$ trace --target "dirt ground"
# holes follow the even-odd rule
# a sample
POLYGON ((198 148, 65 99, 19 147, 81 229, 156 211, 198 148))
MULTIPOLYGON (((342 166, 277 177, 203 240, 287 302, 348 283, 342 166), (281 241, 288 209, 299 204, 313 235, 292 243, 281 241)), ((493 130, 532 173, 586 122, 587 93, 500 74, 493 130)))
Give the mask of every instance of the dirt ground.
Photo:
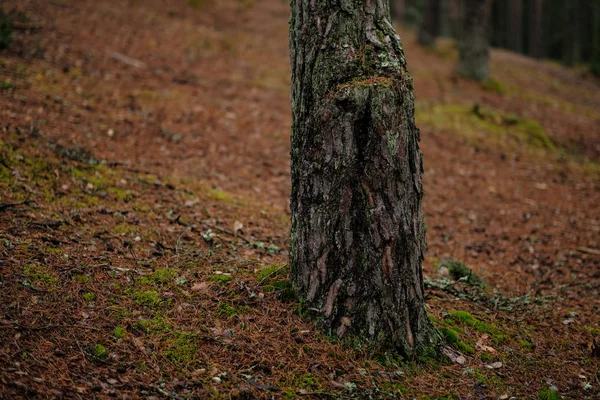
POLYGON ((15 21, 15 41, 0 56, 0 398, 244 399, 255 398, 375 398, 530 399, 537 398, 600 399, 600 332, 600 82, 583 67, 572 69, 503 51, 492 51, 492 80, 481 85, 455 76, 456 48, 452 41, 441 39, 433 50, 418 47, 410 30, 399 29, 417 95, 417 116, 425 162, 425 213, 428 247, 424 268, 429 313, 455 353, 454 361, 433 357, 405 360, 355 341, 340 341, 315 330, 308 311, 296 301, 287 278, 290 179, 289 148, 290 123, 287 4, 286 0, 72 1, 9 0, 1 3, 15 21), (450 259, 459 260, 485 281, 485 286, 450 279, 445 272, 450 259))

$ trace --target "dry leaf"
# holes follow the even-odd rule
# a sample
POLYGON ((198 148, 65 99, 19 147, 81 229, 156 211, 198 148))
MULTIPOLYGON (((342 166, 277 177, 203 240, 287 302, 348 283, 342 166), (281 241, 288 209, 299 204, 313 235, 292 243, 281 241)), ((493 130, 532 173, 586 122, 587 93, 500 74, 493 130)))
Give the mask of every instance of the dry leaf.
POLYGON ((491 369, 498 369, 502 367, 503 365, 503 363, 501 362, 497 362, 490 364, 486 365, 486 368, 491 369))
POLYGON ((233 231, 234 235, 237 235, 238 231, 242 231, 242 230, 244 226, 242 223, 236 220, 233 225, 233 231))
POLYGON ((484 341, 488 339, 489 336, 487 335, 482 335, 478 340, 476 344, 476 347, 484 351, 492 353, 495 353, 496 351, 495 349, 491 347, 484 344, 484 341))
POLYGON ((453 363, 460 364, 462 365, 466 363, 466 361, 465 357, 460 354, 460 353, 448 346, 444 346, 442 350, 443 354, 450 359, 453 363))
POLYGON ((209 284, 206 282, 199 282, 192 285, 191 290, 196 291, 204 292, 208 290, 209 284))

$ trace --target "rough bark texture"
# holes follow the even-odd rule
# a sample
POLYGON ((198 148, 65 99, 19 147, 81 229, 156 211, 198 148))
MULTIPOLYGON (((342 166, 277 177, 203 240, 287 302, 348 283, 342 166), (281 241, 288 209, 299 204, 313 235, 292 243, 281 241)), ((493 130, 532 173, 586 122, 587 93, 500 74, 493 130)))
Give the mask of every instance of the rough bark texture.
POLYGON ((408 74, 400 39, 390 24, 388 0, 371 0, 359 1, 293 0, 290 31, 293 125, 292 130, 291 261, 291 278, 307 308, 317 312, 321 328, 336 336, 355 335, 409 356, 437 343, 437 335, 425 311, 421 265, 425 248, 422 202, 422 156, 418 144, 420 136, 414 121, 413 82, 408 74))
POLYGON ((541 58, 545 56, 542 31, 543 33, 543 0, 530 0, 530 8, 529 39, 529 54, 536 58, 541 58))
POLYGON ((440 24, 440 0, 425 0, 424 3, 423 17, 418 36, 418 42, 424 46, 433 46, 436 38, 439 34, 440 24))
POLYGON ((489 48, 488 29, 490 16, 491 0, 464 0, 463 19, 461 33, 459 41, 459 54, 458 73, 463 76, 474 80, 483 81, 489 79, 489 48))

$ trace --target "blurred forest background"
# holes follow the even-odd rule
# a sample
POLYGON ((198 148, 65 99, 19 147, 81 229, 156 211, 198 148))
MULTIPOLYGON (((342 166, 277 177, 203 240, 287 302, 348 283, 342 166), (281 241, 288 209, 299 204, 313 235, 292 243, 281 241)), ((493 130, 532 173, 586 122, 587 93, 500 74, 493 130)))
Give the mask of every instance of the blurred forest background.
MULTIPOLYGON (((591 69, 596 75, 600 75, 600 0, 488 0, 491 16, 489 30, 490 42, 493 47, 502 48, 537 58, 545 58, 555 60, 569 66, 584 64, 591 65, 591 69)), ((391 0, 392 16, 406 26, 420 29, 423 44, 435 37, 459 38, 461 34, 460 19, 464 2, 457 0, 391 0), (423 38, 423 33, 430 35, 423 38)))

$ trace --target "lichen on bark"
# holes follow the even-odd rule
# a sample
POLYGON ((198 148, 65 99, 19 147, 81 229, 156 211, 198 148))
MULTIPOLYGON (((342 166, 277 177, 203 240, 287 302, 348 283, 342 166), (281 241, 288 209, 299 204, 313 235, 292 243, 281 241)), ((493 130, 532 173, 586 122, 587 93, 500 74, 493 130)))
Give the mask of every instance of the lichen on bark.
POLYGON ((385 347, 391 347, 407 357, 437 344, 438 337, 425 311, 421 265, 425 249, 423 214, 421 208, 423 162, 418 144, 420 137, 414 119, 414 97, 412 80, 408 73, 400 39, 391 25, 387 0, 343 0, 336 2, 321 0, 293 0, 290 33, 293 123, 292 130, 292 191, 291 200, 292 226, 290 259, 292 281, 308 307, 319 311, 319 324, 326 331, 337 336, 356 335, 385 347))

